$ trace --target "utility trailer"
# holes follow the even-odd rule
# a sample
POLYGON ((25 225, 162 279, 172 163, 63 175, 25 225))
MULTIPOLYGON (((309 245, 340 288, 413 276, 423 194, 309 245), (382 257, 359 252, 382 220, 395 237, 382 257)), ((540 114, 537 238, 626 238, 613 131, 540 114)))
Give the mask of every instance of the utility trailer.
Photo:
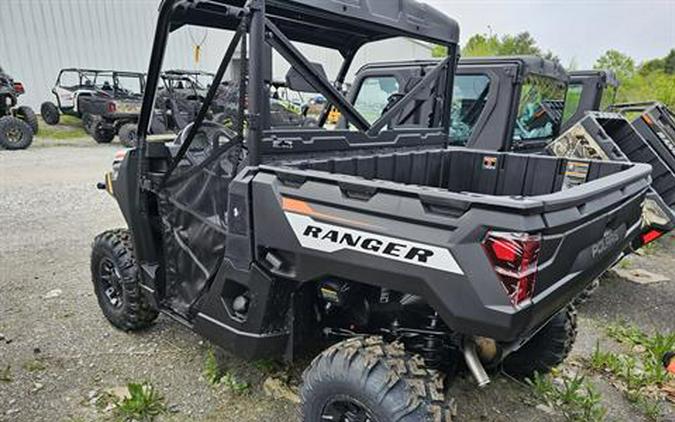
POLYGON ((570 158, 637 162, 650 164, 653 170, 650 191, 645 202, 643 212, 643 226, 641 235, 634 240, 632 248, 637 249, 655 240, 675 228, 675 168, 671 167, 661 152, 656 149, 637 131, 635 127, 620 114, 605 112, 586 112, 586 116, 548 146, 547 150, 551 155, 570 158))
POLYGON ((502 368, 521 377, 550 370, 568 355, 577 331, 572 299, 611 265, 639 231, 641 206, 649 186, 651 168, 644 164, 590 161, 448 148, 453 85, 459 32, 457 22, 419 1, 257 0, 166 0, 161 3, 140 122, 138 147, 123 153, 102 185, 115 198, 130 229, 107 231, 94 239, 91 261, 93 287, 104 315, 117 327, 131 331, 149 326, 161 311, 217 344, 249 359, 259 357, 293 359, 322 349, 303 375, 301 413, 303 420, 450 421, 450 405, 444 396, 442 377, 467 367, 481 387, 489 382, 488 369, 502 368), (187 24, 235 32, 195 120, 167 144, 147 137, 168 36, 187 24), (362 45, 397 37, 407 37, 446 46, 449 56, 428 70, 420 82, 375 120, 370 122, 338 90, 362 45), (268 85, 264 70, 272 68, 272 48, 292 66, 287 81, 304 81, 339 110, 352 128, 327 130, 322 127, 330 109, 325 107, 317 128, 272 128, 268 85), (236 50, 249 51, 240 89, 239 118, 235 131, 207 119, 211 105, 236 50), (333 84, 295 48, 295 42, 338 51, 345 62, 333 84), (426 127, 405 127, 398 114, 417 103, 425 88, 433 93, 426 127), (578 179, 580 169, 587 170, 587 179, 578 179), (246 111, 250 127, 243 130, 246 111))

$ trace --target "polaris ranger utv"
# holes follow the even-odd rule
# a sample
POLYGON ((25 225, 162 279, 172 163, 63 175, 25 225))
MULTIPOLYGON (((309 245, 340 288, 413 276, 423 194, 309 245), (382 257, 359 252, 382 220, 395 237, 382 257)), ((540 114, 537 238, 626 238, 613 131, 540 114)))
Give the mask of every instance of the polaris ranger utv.
POLYGON ((502 366, 517 376, 548 371, 568 355, 576 334, 575 310, 568 303, 615 260, 639 229, 641 205, 649 184, 650 167, 642 164, 590 161, 448 148, 453 82, 459 33, 457 22, 417 0, 391 2, 296 0, 164 0, 160 8, 139 127, 139 146, 126 152, 102 184, 117 201, 130 228, 108 231, 95 238, 91 259, 93 286, 103 313, 113 325, 125 330, 145 329, 162 312, 219 345, 249 359, 274 356, 291 359, 327 346, 303 374, 301 411, 304 420, 447 421, 452 417, 443 393, 442 377, 465 365, 482 387, 490 381, 486 369, 502 366), (147 137, 168 36, 188 24, 235 32, 196 119, 168 143, 147 137), (370 122, 339 91, 356 52, 366 43, 403 36, 447 46, 449 55, 428 71, 422 80, 377 120, 370 122), (273 129, 270 125, 270 96, 272 48, 290 64, 289 87, 300 91, 303 80, 335 106, 353 127, 349 131, 314 128, 273 129), (236 131, 204 119, 237 47, 249 56, 239 98, 248 90, 248 108, 241 100, 236 131), (345 58, 334 85, 297 50, 294 42, 335 50, 345 58), (428 127, 385 127, 425 89, 432 90, 434 107, 426 108, 428 127), (248 131, 243 129, 244 111, 248 110, 248 131))
POLYGON ((0 147, 11 150, 24 149, 28 148, 31 144, 34 136, 38 130, 38 122, 37 117, 32 109, 27 106, 18 106, 18 97, 26 92, 24 86, 21 82, 14 81, 0 66, 0 147))

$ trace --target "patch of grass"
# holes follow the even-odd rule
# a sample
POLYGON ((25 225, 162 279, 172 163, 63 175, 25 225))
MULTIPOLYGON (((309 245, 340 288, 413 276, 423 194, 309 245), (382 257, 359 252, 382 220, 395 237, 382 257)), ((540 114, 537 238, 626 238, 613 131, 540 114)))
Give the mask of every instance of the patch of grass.
POLYGON ((659 392, 659 388, 672 377, 662 367, 662 357, 668 351, 675 349, 675 333, 656 333, 649 335, 634 327, 625 325, 612 325, 607 328, 607 333, 609 337, 631 348, 631 354, 606 352, 601 350, 598 342, 589 362, 591 368, 601 372, 611 374, 619 383, 619 389, 623 391, 626 398, 630 401, 646 416, 652 420, 658 420, 662 411, 659 392))
POLYGON ((230 391, 236 394, 245 394, 250 390, 251 386, 249 383, 237 380, 237 379, 232 373, 226 372, 221 378, 220 383, 224 386, 230 391))
POLYGON ((253 362, 254 368, 266 374, 272 373, 278 371, 280 368, 279 362, 274 360, 268 359, 263 359, 253 362))
POLYGON ((619 262, 618 267, 621 269, 630 269, 632 265, 631 259, 625 258, 619 262))
POLYGON ((248 392, 251 386, 246 382, 239 381, 235 375, 222 369, 217 360, 214 349, 210 348, 207 352, 206 358, 204 364, 203 374, 206 380, 212 385, 216 386, 221 385, 230 391, 236 394, 242 394, 248 392))
POLYGON ((46 138, 57 140, 64 140, 82 138, 88 137, 87 133, 83 129, 81 120, 72 116, 62 115, 59 124, 55 126, 50 126, 40 119, 37 137, 46 138))
POLYGON ((163 396, 149 383, 145 382, 143 383, 129 383, 127 386, 129 395, 120 400, 115 401, 113 411, 116 417, 124 421, 151 422, 159 415, 167 411, 163 396))
POLYGON ((11 366, 7 365, 4 369, 0 370, 0 382, 2 382, 9 383, 13 381, 13 379, 11 375, 11 366))
POLYGON ((554 383, 551 376, 541 375, 536 373, 533 378, 527 380, 538 397, 543 400, 550 406, 560 410, 567 419, 572 421, 597 422, 603 421, 608 410, 601 404, 602 398, 587 381, 583 375, 577 374, 573 376, 565 375, 560 376, 561 383, 554 383))
POLYGON ((217 385, 220 381, 223 375, 223 372, 219 366, 213 349, 208 349, 206 357, 204 364, 203 374, 207 381, 208 382, 213 385, 217 385))
POLYGON ((47 369, 47 367, 44 362, 38 359, 34 360, 28 361, 22 364, 23 369, 27 371, 28 372, 39 372, 43 371, 47 369))

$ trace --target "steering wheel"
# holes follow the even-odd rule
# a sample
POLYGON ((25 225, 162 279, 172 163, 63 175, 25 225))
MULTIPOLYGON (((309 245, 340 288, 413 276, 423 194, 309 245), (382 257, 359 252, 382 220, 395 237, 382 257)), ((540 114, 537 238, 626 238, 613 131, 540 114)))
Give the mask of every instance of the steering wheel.
MULTIPOLYGON (((204 120, 199 128, 185 156, 193 165, 198 163, 206 159, 217 149, 224 145, 228 144, 235 145, 236 134, 226 127, 212 121, 204 120)), ((194 121, 185 126, 179 133, 174 142, 174 145, 179 146, 183 145, 187 138, 194 124, 194 121)))

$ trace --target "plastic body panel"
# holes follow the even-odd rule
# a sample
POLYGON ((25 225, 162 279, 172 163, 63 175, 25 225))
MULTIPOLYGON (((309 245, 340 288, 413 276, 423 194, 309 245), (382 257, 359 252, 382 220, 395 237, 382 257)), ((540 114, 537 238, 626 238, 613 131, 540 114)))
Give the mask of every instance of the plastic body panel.
MULTIPOLYGON (((252 182, 253 216, 256 260, 260 263, 269 252, 281 257, 281 264, 268 270, 276 276, 306 284, 327 277, 337 277, 420 295, 437 310, 451 329, 461 333, 483 335, 504 341, 514 340, 538 326, 566 304, 590 282, 607 269, 638 232, 641 206, 649 181, 649 167, 641 165, 596 163, 598 180, 562 192, 554 180, 546 189, 534 182, 528 187, 527 178, 558 173, 562 162, 552 158, 498 154, 497 161, 522 158, 531 161, 522 179, 509 187, 513 177, 493 178, 470 177, 461 166, 448 180, 461 176, 463 180, 449 190, 447 186, 433 187, 425 177, 440 165, 433 156, 458 154, 458 162, 479 162, 490 153, 454 149, 428 152, 424 165, 396 181, 395 171, 391 181, 382 180, 370 172, 367 162, 382 160, 378 155, 351 157, 356 166, 342 168, 334 159, 295 163, 307 169, 292 169, 293 162, 282 167, 264 166, 252 182), (461 269, 461 273, 442 271, 346 249, 329 252, 303 247, 283 205, 285 197, 307 203, 316 213, 307 217, 317 222, 334 225, 336 230, 351 229, 397 239, 422 243, 449 250, 461 269), (515 232, 542 233, 546 247, 542 259, 536 296, 530 305, 517 310, 510 304, 480 245, 488 230, 515 232), (499 179, 508 181, 501 184, 502 192, 513 191, 510 196, 496 196, 486 193, 501 185, 499 179), (604 242, 609 232, 613 236, 611 245, 599 252, 597 245, 604 242)), ((395 154, 399 162, 408 161, 414 153, 395 154)))

